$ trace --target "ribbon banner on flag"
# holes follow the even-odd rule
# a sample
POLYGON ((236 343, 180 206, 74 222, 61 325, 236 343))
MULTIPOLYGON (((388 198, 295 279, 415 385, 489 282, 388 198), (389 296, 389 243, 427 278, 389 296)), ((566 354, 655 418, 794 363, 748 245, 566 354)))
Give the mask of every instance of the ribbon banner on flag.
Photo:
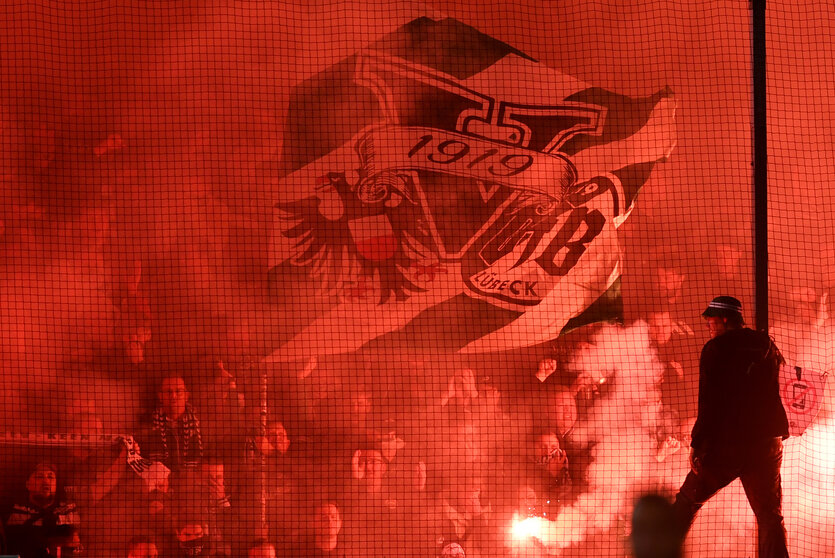
POLYGON ((349 352, 377 344, 471 352, 509 349, 543 342, 581 324, 620 317, 618 232, 655 163, 668 157, 675 144, 675 103, 668 89, 644 98, 631 98, 587 85, 539 63, 511 47, 454 20, 419 18, 297 86, 291 99, 284 137, 285 176, 276 180, 270 263, 279 288, 291 293, 300 268, 323 296, 311 303, 322 309, 267 360, 296 360, 314 354, 349 352))

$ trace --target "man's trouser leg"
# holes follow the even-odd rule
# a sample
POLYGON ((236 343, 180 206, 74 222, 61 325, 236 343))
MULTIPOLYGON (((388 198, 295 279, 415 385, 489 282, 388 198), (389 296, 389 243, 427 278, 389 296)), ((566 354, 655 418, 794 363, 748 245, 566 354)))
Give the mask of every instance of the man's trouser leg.
POLYGON ((781 513, 781 481, 780 470, 782 459, 782 441, 778 438, 755 445, 751 448, 747 462, 740 476, 746 495, 757 520, 758 528, 758 558, 787 558, 786 534, 781 513))
POLYGON ((674 508, 679 524, 685 533, 690 529, 696 514, 705 502, 717 492, 732 482, 738 475, 738 468, 726 462, 717 461, 710 456, 704 457, 699 474, 690 470, 675 500, 674 508))

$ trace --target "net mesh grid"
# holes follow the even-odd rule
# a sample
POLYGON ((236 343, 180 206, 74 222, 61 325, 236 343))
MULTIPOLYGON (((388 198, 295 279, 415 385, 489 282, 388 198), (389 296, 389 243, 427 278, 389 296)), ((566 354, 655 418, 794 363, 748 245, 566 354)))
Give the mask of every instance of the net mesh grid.
MULTIPOLYGON (((634 502, 648 493, 672 500, 689 471, 690 433, 698 413, 700 351, 709 338, 701 313, 715 295, 740 298, 746 322, 754 322, 751 14, 748 1, 492 2, 58 2, 14 0, 0 6, 0 354, 3 364, 0 508, 4 553, 25 556, 340 556, 467 557, 638 556, 643 535, 632 536, 634 502)), ((795 373, 780 377, 780 392, 793 426, 810 424, 783 442, 782 494, 789 553, 795 557, 835 556, 835 423, 831 380, 835 283, 835 202, 831 187, 832 14, 825 3, 769 2, 767 14, 770 333, 795 373)), ((738 479, 701 507, 684 543, 686 556, 756 556, 757 523, 738 479)))

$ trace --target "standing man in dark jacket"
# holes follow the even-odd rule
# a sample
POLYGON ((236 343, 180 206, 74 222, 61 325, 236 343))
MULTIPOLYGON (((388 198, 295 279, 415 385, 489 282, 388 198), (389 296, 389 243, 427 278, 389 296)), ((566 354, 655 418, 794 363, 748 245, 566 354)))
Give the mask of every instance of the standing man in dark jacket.
POLYGON ((177 473, 187 468, 195 468, 202 463, 203 455, 203 447, 200 422, 189 402, 189 392, 183 378, 177 374, 170 374, 162 379, 158 393, 159 404, 151 416, 151 424, 136 436, 144 458, 161 462, 173 472, 177 473))
POLYGON ((777 348, 767 334, 744 327, 741 303, 733 297, 721 296, 713 300, 704 313, 712 339, 705 346, 701 354, 698 417, 692 433, 691 469, 676 498, 675 509, 684 528, 689 529, 696 513, 709 498, 738 477, 741 481, 758 523, 758 546, 760 558, 788 558, 785 530, 781 513, 781 483, 782 439, 788 438, 788 422, 779 394, 778 373, 782 358, 777 348))

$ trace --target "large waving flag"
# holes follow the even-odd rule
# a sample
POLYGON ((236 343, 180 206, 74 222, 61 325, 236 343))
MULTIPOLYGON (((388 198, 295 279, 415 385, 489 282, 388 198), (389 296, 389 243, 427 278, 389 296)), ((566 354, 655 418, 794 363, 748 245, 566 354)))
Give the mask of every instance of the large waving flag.
POLYGON ((322 298, 311 302, 323 310, 270 356, 268 361, 295 360, 314 354, 351 352, 364 346, 431 347, 454 351, 502 350, 544 342, 577 325, 615 317, 619 309, 619 250, 616 231, 628 216, 637 194, 657 161, 667 158, 675 144, 674 123, 675 104, 668 89, 646 98, 631 98, 593 87, 548 68, 511 47, 454 20, 419 18, 297 86, 290 103, 282 153, 290 172, 276 181, 270 261, 279 282, 300 275, 319 286, 322 298))

